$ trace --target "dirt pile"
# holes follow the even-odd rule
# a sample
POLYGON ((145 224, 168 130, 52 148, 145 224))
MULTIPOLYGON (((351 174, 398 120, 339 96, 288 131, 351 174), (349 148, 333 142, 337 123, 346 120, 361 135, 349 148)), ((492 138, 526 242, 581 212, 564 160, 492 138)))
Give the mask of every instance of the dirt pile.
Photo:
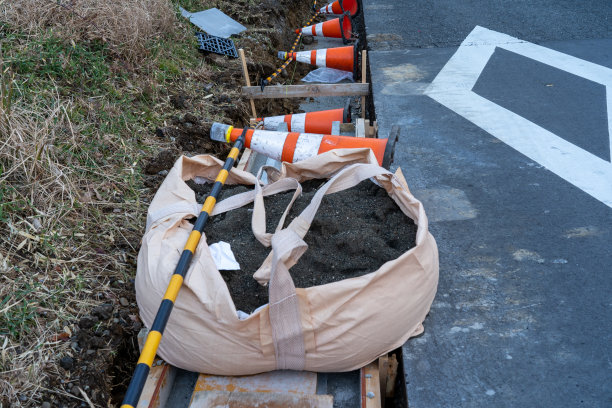
MULTIPOLYGON (((414 246, 417 227, 412 220, 405 215, 383 189, 367 180, 350 189, 325 196, 305 240, 309 247, 297 264, 290 269, 296 287, 304 288, 338 281, 363 275, 376 270, 384 263, 396 258, 414 246)), ((212 218, 205 231, 207 242, 211 244, 220 241, 229 242, 242 270, 220 271, 227 284, 237 309, 249 312, 266 303, 268 298, 267 288, 259 285, 252 276, 262 263, 270 250, 259 243, 253 235, 251 227, 252 204, 212 218)), ((292 191, 265 198, 267 231, 272 232, 293 195, 292 191)), ((293 205, 285 225, 302 212, 310 202, 317 190, 326 180, 312 180, 302 184, 303 192, 293 205)), ((189 186, 195 190, 198 201, 202 202, 210 188, 210 184, 198 185, 190 181, 189 186)), ((244 186, 226 186, 221 197, 228 197, 251 189, 244 186)))

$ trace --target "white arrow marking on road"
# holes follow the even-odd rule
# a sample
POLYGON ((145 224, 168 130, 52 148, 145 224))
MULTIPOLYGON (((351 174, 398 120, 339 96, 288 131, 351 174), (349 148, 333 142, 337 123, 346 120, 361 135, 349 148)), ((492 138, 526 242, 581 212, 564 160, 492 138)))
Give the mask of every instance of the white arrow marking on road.
POLYGON ((610 142, 610 155, 612 159, 612 70, 608 68, 500 33, 477 26, 462 43, 455 53, 426 90, 425 94, 467 119, 518 151, 612 208, 612 163, 596 156, 526 119, 474 93, 472 89, 497 46, 504 49, 606 86, 608 123, 610 142))

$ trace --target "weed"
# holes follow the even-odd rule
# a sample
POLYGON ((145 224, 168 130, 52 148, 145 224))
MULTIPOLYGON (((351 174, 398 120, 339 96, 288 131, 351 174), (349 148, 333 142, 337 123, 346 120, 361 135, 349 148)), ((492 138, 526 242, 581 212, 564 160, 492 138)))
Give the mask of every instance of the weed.
POLYGON ((27 336, 30 332, 35 321, 36 311, 35 307, 36 303, 30 299, 30 295, 36 290, 36 286, 33 286, 27 283, 20 285, 18 281, 16 284, 20 289, 7 295, 0 301, 0 336, 6 336, 15 341, 20 341, 23 336, 27 336))

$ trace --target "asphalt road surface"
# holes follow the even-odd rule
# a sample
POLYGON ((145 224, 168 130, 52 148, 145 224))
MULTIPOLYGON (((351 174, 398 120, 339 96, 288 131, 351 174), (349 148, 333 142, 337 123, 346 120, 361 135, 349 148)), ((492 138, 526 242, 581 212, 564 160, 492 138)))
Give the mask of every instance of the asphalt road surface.
POLYGON ((401 129, 392 168, 401 167, 416 197, 423 202, 440 249, 440 282, 437 296, 425 325, 425 334, 403 346, 409 407, 539 407, 612 406, 612 75, 612 0, 593 1, 545 0, 484 1, 428 0, 411 1, 363 0, 370 52, 369 57, 379 132, 383 138, 395 124, 401 129))

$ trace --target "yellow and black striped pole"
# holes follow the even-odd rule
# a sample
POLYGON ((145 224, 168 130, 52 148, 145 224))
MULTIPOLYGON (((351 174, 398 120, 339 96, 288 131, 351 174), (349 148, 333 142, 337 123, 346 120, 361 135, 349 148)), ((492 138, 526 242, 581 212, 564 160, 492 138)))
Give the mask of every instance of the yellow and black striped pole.
MULTIPOLYGON (((240 152, 244 146, 245 138, 248 129, 246 127, 234 144, 223 166, 216 179, 211 191, 207 197, 197 218, 168 286, 148 335, 122 404, 120 408, 133 408, 137 405, 159 345, 165 328, 193 256, 205 226, 213 210, 220 192, 240 152)), ((226 132, 231 133, 233 127, 230 126, 226 132)))
MULTIPOLYGON (((289 58, 272 74, 266 78, 261 80, 260 85, 263 92, 264 87, 268 85, 275 78, 280 74, 282 70, 286 68, 293 59, 289 58)), ((301 31, 297 36, 288 54, 294 52, 302 36, 301 31)), ((310 25, 315 18, 319 15, 319 11, 316 11, 315 13, 308 22, 305 26, 310 25)), ((315 0, 313 7, 316 7, 316 2, 315 0)))

